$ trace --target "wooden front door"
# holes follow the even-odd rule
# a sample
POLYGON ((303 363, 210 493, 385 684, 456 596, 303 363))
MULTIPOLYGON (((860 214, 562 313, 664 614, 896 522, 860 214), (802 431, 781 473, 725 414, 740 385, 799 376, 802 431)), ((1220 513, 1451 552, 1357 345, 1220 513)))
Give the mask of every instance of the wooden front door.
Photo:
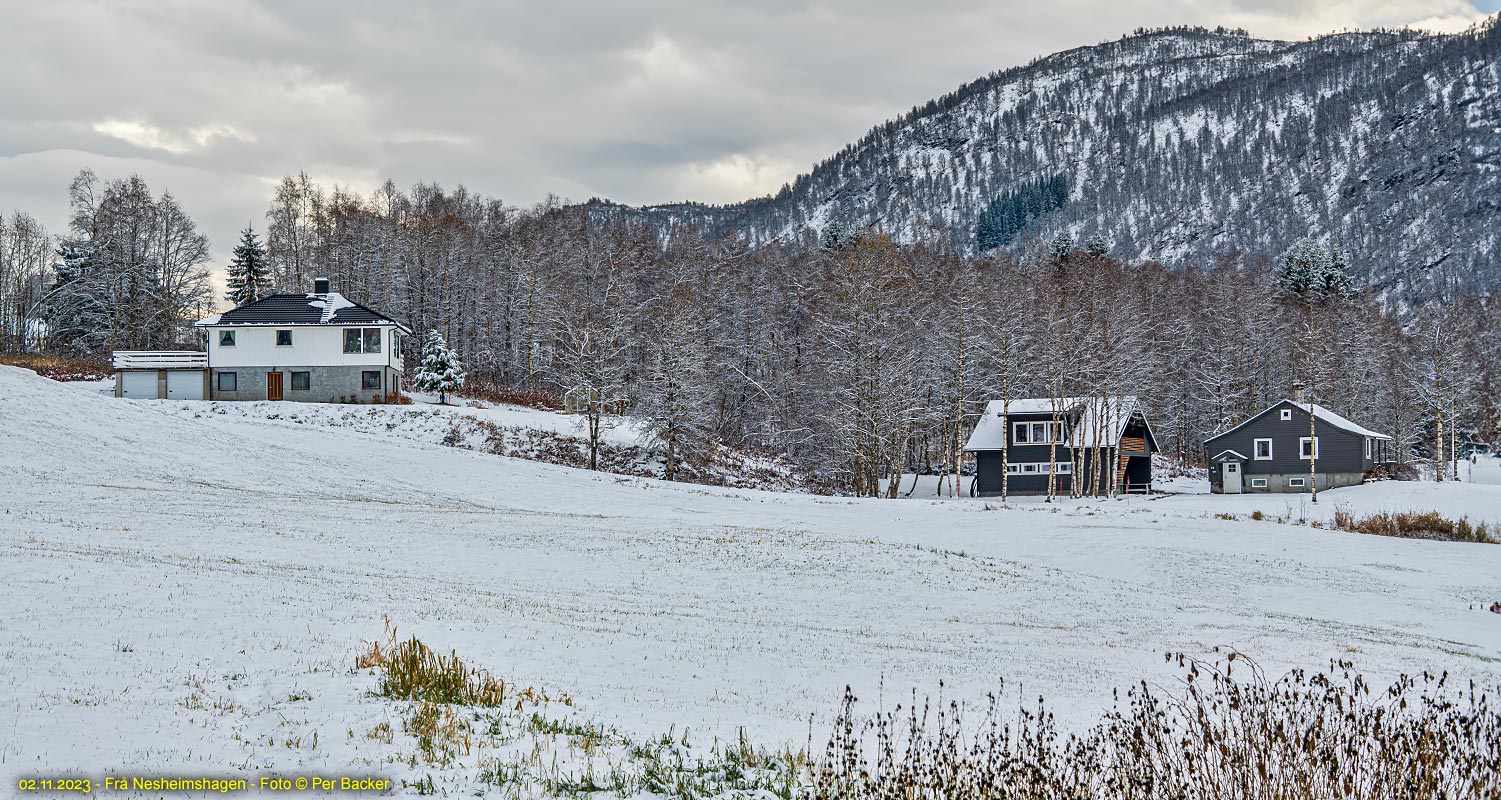
POLYGON ((268 372, 268 400, 279 401, 283 399, 283 373, 279 372, 268 372))

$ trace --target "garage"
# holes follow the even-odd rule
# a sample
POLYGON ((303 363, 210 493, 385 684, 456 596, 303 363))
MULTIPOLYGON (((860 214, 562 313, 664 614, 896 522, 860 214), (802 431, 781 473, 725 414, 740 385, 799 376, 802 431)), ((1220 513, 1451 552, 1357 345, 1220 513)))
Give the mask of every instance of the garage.
POLYGON ((206 375, 208 370, 207 354, 201 351, 116 351, 113 355, 113 365, 116 371, 115 396, 136 399, 152 399, 205 400, 206 375), (161 393, 162 384, 158 378, 165 373, 165 394, 161 393))
POLYGON ((204 400, 205 370, 171 370, 166 373, 167 377, 167 399, 178 400, 204 400))
POLYGON ((135 399, 158 399, 158 373, 154 370, 149 371, 123 371, 119 373, 120 383, 120 396, 135 399))

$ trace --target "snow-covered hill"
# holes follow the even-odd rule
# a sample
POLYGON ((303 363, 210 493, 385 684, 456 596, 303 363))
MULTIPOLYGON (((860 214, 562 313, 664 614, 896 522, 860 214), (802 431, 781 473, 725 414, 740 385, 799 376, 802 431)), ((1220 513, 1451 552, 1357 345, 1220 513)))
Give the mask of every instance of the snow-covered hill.
MULTIPOLYGON (((577 715, 641 736, 688 728, 698 740, 743 728, 760 742, 804 745, 811 713, 817 742, 847 683, 865 697, 899 697, 912 688, 978 701, 1003 676, 1029 696, 1045 694, 1066 725, 1090 724, 1116 687, 1172 675, 1161 654, 1233 645, 1254 654, 1272 671, 1350 657, 1371 677, 1431 668, 1491 682, 1501 680, 1501 618, 1478 607, 1500 598, 1501 547, 1389 539, 1272 523, 1214 519, 1210 507, 1169 509, 1164 501, 1066 503, 1001 509, 983 500, 890 502, 678 485, 588 472, 353 430, 226 414, 193 415, 160 404, 115 400, 0 366, 0 718, 0 781, 25 774, 361 772, 461 786, 475 773, 422 765, 392 703, 369 695, 371 676, 351 668, 360 643, 381 636, 385 620, 519 683, 572 694, 577 715)), ((1364 488, 1327 493, 1354 504, 1382 502, 1364 488)))
POLYGON ((1484 288, 1501 279, 1501 27, 1495 18, 1471 33, 1439 36, 1406 31, 1339 33, 1304 42, 1262 41, 1237 32, 1173 28, 1059 53, 976 81, 876 128, 773 196, 721 208, 690 203, 631 209, 598 201, 589 206, 599 216, 634 216, 664 227, 677 220, 739 232, 757 243, 816 233, 833 221, 870 225, 903 241, 946 234, 963 250, 976 251, 1010 236, 1008 247, 1030 237, 1103 235, 1123 257, 1206 264, 1221 256, 1274 257, 1303 235, 1327 236, 1350 253, 1356 270, 1378 286, 1410 299, 1444 288, 1484 288), (1036 218, 1020 230, 980 230, 988 212, 993 220, 1017 213, 1036 218), (1027 187, 1055 180, 1068 188, 1061 207, 1027 187))

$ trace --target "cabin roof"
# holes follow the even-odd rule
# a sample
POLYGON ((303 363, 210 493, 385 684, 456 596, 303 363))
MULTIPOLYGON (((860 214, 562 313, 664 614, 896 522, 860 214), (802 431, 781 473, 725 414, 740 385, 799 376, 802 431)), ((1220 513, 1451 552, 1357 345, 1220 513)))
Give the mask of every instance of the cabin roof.
POLYGON ((1132 418, 1140 418, 1147 429, 1147 437, 1155 449, 1155 438, 1135 396, 1108 396, 1101 397, 1029 398, 1011 400, 1008 404, 999 400, 990 401, 965 446, 967 452, 1003 450, 1006 443, 1006 411, 1013 418, 1055 412, 1070 420, 1070 433, 1066 446, 1077 448, 1116 445, 1132 418))

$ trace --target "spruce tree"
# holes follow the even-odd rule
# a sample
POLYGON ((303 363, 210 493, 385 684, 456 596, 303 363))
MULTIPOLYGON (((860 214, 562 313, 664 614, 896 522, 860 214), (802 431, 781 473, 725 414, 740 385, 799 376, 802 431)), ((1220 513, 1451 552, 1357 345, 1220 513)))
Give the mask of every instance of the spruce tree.
POLYGON ((457 390, 463 386, 466 374, 456 353, 448 347, 444 338, 437 330, 431 330, 427 335, 424 345, 422 362, 413 377, 413 385, 420 391, 439 392, 439 404, 446 404, 446 394, 457 390))
POLYGON ((260 242, 252 227, 247 226, 234 250, 232 259, 228 267, 227 292, 226 299, 238 306, 257 300, 270 285, 270 265, 265 247, 260 242))

